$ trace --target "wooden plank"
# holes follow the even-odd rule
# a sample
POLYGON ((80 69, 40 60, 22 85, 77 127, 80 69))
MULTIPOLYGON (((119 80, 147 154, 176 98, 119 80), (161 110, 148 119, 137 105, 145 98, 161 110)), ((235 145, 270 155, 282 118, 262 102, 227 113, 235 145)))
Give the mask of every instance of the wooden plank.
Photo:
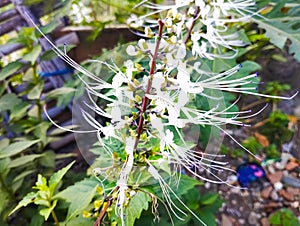
POLYGON ((16 16, 11 19, 6 21, 6 22, 0 24, 0 36, 4 34, 8 33, 14 30, 19 26, 22 26, 24 21, 23 20, 21 16, 16 16))
POLYGON ((21 44, 12 43, 10 44, 5 44, 0 46, 0 53, 4 55, 9 55, 9 54, 22 48, 23 48, 23 45, 21 44))
POLYGON ((80 41, 79 40, 78 36, 77 36, 76 32, 73 32, 66 34, 55 40, 55 44, 58 45, 65 45, 63 44, 70 45, 78 45, 80 41))
POLYGON ((0 22, 7 20, 17 15, 17 13, 16 9, 12 9, 8 10, 0 14, 0 22))
POLYGON ((9 0, 1 0, 0 3, 0 7, 6 6, 7 5, 11 3, 11 1, 9 0))

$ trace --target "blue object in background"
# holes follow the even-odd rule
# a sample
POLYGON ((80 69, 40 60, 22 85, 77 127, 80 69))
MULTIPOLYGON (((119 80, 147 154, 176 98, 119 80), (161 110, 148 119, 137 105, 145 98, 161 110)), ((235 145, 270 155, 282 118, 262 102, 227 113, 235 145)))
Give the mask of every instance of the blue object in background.
POLYGON ((237 173, 238 181, 242 187, 248 187, 250 183, 258 180, 263 177, 265 177, 266 174, 264 170, 259 164, 255 163, 247 163, 240 165, 237 169, 237 173))
POLYGON ((71 73, 75 70, 72 68, 66 68, 66 69, 54 71, 55 72, 39 72, 39 75, 42 77, 47 77, 56 76, 63 75, 69 73, 71 73))

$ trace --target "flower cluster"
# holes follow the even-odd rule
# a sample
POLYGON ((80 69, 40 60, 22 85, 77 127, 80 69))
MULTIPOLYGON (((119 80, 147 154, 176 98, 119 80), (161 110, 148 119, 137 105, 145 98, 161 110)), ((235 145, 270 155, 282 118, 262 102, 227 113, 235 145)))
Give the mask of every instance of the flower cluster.
MULTIPOLYGON (((223 127, 228 124, 242 126, 248 126, 241 121, 260 113, 264 108, 260 112, 242 111, 236 111, 234 107, 236 103, 226 104, 223 95, 223 91, 244 94, 250 94, 266 97, 272 96, 257 93, 258 74, 254 73, 246 76, 241 76, 238 71, 242 69, 242 64, 220 73, 208 71, 203 67, 201 59, 210 60, 221 57, 223 58, 234 57, 236 53, 235 46, 241 46, 245 44, 240 38, 234 28, 229 24, 247 20, 257 8, 254 0, 216 0, 210 1, 200 0, 178 1, 173 5, 159 5, 143 1, 144 5, 151 11, 142 17, 133 16, 129 20, 130 27, 141 32, 147 40, 142 38, 136 44, 126 45, 126 51, 130 59, 125 61, 124 65, 117 65, 112 61, 90 61, 101 65, 113 74, 111 78, 106 80, 86 70, 75 62, 53 44, 53 50, 66 62, 88 79, 78 76, 85 85, 87 95, 90 100, 86 107, 89 111, 82 109, 82 114, 84 118, 93 129, 89 131, 70 131, 77 132, 96 132, 101 146, 111 154, 112 166, 104 169, 114 172, 117 178, 115 188, 108 194, 115 198, 116 213, 120 216, 122 225, 125 225, 124 209, 129 201, 133 190, 130 177, 137 171, 143 169, 155 180, 160 184, 164 197, 172 213, 180 219, 184 219, 179 214, 186 214, 174 204, 170 196, 175 196, 183 206, 203 224, 205 224, 179 199, 160 173, 160 171, 168 172, 170 176, 175 175, 179 176, 183 169, 194 177, 216 183, 226 183, 213 172, 221 170, 230 170, 225 163, 218 160, 219 156, 214 153, 194 151, 198 143, 200 126, 213 126, 219 130, 219 135, 224 134, 229 136, 239 145, 243 148, 223 127), (112 150, 108 144, 113 139, 123 144, 123 150, 112 150), (110 121, 105 125, 96 120, 98 116, 110 121), (116 164, 122 155, 124 156, 121 167, 117 169, 116 164), (210 174, 212 178, 205 178, 201 173, 205 171, 210 174), (204 109, 198 100, 203 100, 208 105, 204 109), (98 105, 97 98, 106 104, 98 105), (137 169, 136 163, 146 167, 137 169), (175 173, 169 172, 170 168, 175 169, 175 173)), ((275 97, 275 98, 290 99, 294 97, 275 97)), ((94 172, 101 172, 101 168, 96 168, 94 172)))
POLYGON ((144 36, 148 37, 152 37, 154 33, 153 31, 157 26, 157 22, 156 17, 163 15, 165 21, 166 33, 169 42, 180 46, 184 46, 192 51, 193 55, 203 58, 213 59, 216 57, 230 58, 236 56, 236 50, 232 47, 243 46, 246 44, 241 38, 239 34, 234 27, 230 26, 231 23, 244 22, 250 19, 253 15, 257 14, 257 9, 256 2, 252 0, 238 0, 230 1, 218 0, 214 1, 196 0, 188 1, 175 1, 175 4, 167 5, 160 5, 152 3, 148 1, 143 1, 144 4, 138 5, 148 8, 150 12, 141 16, 133 15, 128 20, 129 26, 139 33, 139 30, 144 30, 144 36), (231 50, 229 53, 224 53, 224 48, 231 50))

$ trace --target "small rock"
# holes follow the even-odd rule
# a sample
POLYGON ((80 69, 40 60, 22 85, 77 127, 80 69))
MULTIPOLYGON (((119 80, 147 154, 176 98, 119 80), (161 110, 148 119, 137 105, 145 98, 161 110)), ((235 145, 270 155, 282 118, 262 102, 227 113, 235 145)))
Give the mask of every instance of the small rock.
POLYGON ((245 220, 243 219, 238 219, 239 224, 241 225, 245 225, 245 220))
POLYGON ((277 191, 281 190, 283 188, 283 184, 280 182, 276 182, 274 185, 274 189, 277 191))
POLYGON ((221 223, 222 226, 233 226, 233 224, 231 220, 230 221, 229 217, 224 214, 222 214, 222 218, 221 223))
POLYGON ((237 182, 238 178, 236 175, 232 175, 227 178, 227 182, 230 184, 235 184, 237 182))
POLYGON ((205 188, 208 189, 209 189, 211 185, 210 182, 206 182, 204 185, 205 188))
POLYGON ((272 174, 267 174, 267 176, 271 183, 274 184, 277 182, 280 182, 283 176, 283 172, 282 171, 278 171, 272 174))
POLYGON ((261 208, 261 204, 259 202, 255 202, 253 208, 253 209, 258 210, 261 208))
POLYGON ((273 190, 271 186, 264 188, 261 193, 261 197, 265 198, 263 199, 268 199, 270 196, 272 190, 273 190))
POLYGON ((258 225, 258 219, 257 215, 253 212, 252 211, 249 215, 248 220, 249 224, 252 225, 258 225))
POLYGON ((268 168, 268 172, 271 174, 274 174, 276 172, 273 166, 271 165, 270 165, 266 168, 268 168))
POLYGON ((295 209, 299 207, 299 201, 296 201, 291 203, 291 207, 295 208, 295 209))
POLYGON ((288 161, 294 157, 289 153, 283 152, 281 155, 281 162, 287 164, 288 161))
POLYGON ((294 109, 294 115, 296 116, 300 116, 300 105, 299 105, 295 108, 294 109))
POLYGON ((287 187, 287 189, 286 189, 288 193, 293 194, 295 196, 300 196, 300 189, 299 188, 287 187))
POLYGON ((291 186, 295 188, 300 188, 300 179, 294 178, 290 176, 283 176, 282 181, 283 183, 291 186))
POLYGON ((231 192, 234 194, 240 194, 242 190, 240 188, 236 187, 232 188, 231 187, 231 192))
POLYGON ((264 205, 265 210, 266 209, 270 209, 282 207, 282 203, 278 202, 270 202, 264 205))
POLYGON ((267 218, 262 218, 260 221, 262 226, 270 226, 269 219, 267 218))
POLYGON ((287 163, 289 164, 286 165, 286 170, 290 171, 300 166, 299 165, 297 162, 291 161, 287 163))
POLYGON ((275 167, 280 170, 283 170, 286 166, 286 164, 288 163, 284 162, 280 161, 282 162, 277 162, 275 163, 275 167))
POLYGON ((272 200, 277 201, 279 200, 279 196, 277 192, 274 190, 273 190, 270 195, 270 196, 272 200))
POLYGON ((250 194, 248 190, 244 190, 241 194, 241 196, 246 197, 248 197, 250 194))
POLYGON ((280 196, 289 201, 293 201, 294 199, 294 195, 290 193, 289 194, 286 190, 282 189, 283 190, 279 190, 278 193, 280 196))

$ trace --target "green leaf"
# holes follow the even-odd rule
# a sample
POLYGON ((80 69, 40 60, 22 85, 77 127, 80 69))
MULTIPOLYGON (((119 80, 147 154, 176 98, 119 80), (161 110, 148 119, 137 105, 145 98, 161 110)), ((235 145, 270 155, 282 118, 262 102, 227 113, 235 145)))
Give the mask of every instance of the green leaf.
MULTIPOLYGON (((125 225, 128 226, 134 226, 135 220, 140 218, 141 214, 143 210, 147 210, 149 207, 149 203, 151 200, 151 198, 145 193, 140 191, 136 191, 138 192, 130 199, 128 206, 127 205, 124 212, 125 218, 124 216, 125 225)), ((121 225, 121 221, 119 217, 118 220, 120 225, 121 225)))
POLYGON ((37 180, 35 184, 37 186, 32 187, 35 188, 41 190, 39 191, 48 190, 47 187, 48 189, 47 183, 47 179, 40 174, 38 174, 38 176, 37 180))
MULTIPOLYGON (((39 164, 42 166, 51 168, 55 168, 55 160, 57 156, 56 156, 57 154, 53 151, 45 151, 39 160, 39 164)), ((68 157, 70 157, 69 155, 68 157)))
MULTIPOLYGON (((44 52, 43 53, 40 58, 41 61, 49 61, 53 59, 53 58, 57 58, 58 56, 56 52, 55 52, 51 49, 49 50, 48 50, 44 52)), ((62 51, 64 52, 64 51, 68 52, 75 47, 77 46, 75 45, 67 45, 65 46, 60 46, 56 47, 58 48, 62 51)))
POLYGON ((29 204, 34 202, 34 201, 37 196, 37 194, 33 192, 29 193, 18 203, 18 205, 10 212, 9 216, 10 215, 15 212, 19 209, 23 207, 25 207, 29 204))
POLYGON ((38 140, 35 140, 31 141, 22 141, 16 142, 11 144, 5 148, 1 150, 0 151, 0 159, 3 158, 10 157, 20 153, 26 149, 34 144, 35 144, 40 141, 38 140))
POLYGON ((34 135, 42 142, 44 146, 46 146, 48 141, 47 136, 47 131, 51 125, 51 123, 47 122, 42 122, 38 124, 34 129, 34 135))
POLYGON ((202 185, 203 185, 203 182, 200 181, 186 175, 181 175, 179 184, 177 185, 172 186, 173 191, 177 194, 175 195, 181 196, 188 193, 191 188, 192 190, 195 186, 202 185))
POLYGON ((91 218, 83 218, 82 215, 80 215, 76 217, 71 219, 68 223, 67 225, 76 226, 83 226, 92 225, 94 224, 94 220, 91 218))
POLYGON ((40 82, 39 80, 39 83, 34 86, 30 91, 27 96, 29 100, 30 99, 31 100, 40 99, 40 97, 44 87, 44 83, 42 79, 40 82))
POLYGON ((56 98, 62 95, 64 95, 77 91, 73 88, 67 87, 60 87, 62 88, 58 88, 54 90, 53 90, 46 94, 45 98, 48 99, 56 98))
POLYGON ((30 65, 34 65, 34 64, 36 61, 38 57, 42 50, 42 49, 41 45, 35 45, 32 50, 23 56, 23 60, 26 61, 28 61, 32 64, 30 65))
POLYGON ((3 111, 8 110, 12 111, 13 108, 17 106, 22 102, 18 97, 17 95, 13 93, 8 93, 10 94, 6 94, 0 98, 0 112, 3 111))
POLYGON ((54 199, 59 198, 64 199, 68 202, 70 203, 70 204, 66 221, 67 222, 69 221, 77 215, 82 213, 83 210, 86 209, 92 200, 96 192, 97 187, 99 183, 99 181, 94 178, 87 178, 83 180, 76 183, 72 186, 70 186, 64 190, 60 192, 53 197, 54 199))
MULTIPOLYGON (((3 215, 3 211, 4 213, 7 207, 7 205, 10 200, 9 194, 1 187, 0 188, 0 194, 1 192, 0 199, 0 204, 1 202, 0 209, 0 213, 3 217, 2 213, 3 215)), ((1 218, 0 223, 2 223, 1 220, 2 220, 1 218)))
POLYGON ((0 81, 2 81, 11 75, 16 72, 21 68, 23 67, 23 64, 19 62, 16 61, 8 64, 4 67, 2 69, 0 73, 0 81))
POLYGON ((29 171, 25 171, 23 172, 13 179, 12 184, 12 188, 15 193, 20 187, 21 187, 26 176, 27 176, 35 172, 35 170, 27 170, 29 171))
POLYGON ((201 204, 204 205, 208 205, 213 203, 219 198, 219 194, 205 194, 201 199, 201 204))
POLYGON ((37 213, 32 216, 34 217, 31 217, 31 221, 29 226, 43 226, 44 224, 44 218, 38 213, 37 213))
MULTIPOLYGON (((28 108, 32 106, 27 102, 21 102, 17 104, 14 104, 12 109, 11 112, 10 119, 13 120, 13 119, 15 120, 23 118, 27 113, 28 108)), ((16 103, 15 101, 14 103, 16 103)))
POLYGON ((72 162, 65 167, 55 173, 50 177, 49 182, 49 187, 52 194, 53 194, 55 189, 58 184, 62 179, 63 177, 72 166, 75 162, 74 160, 73 162, 72 162))
POLYGON ((1 140, 0 141, 0 150, 1 150, 8 146, 9 144, 9 139, 5 138, 1 140))
POLYGON ((41 154, 31 154, 33 155, 28 155, 22 156, 11 161, 10 165, 9 163, 9 168, 12 168, 21 166, 31 162, 37 158, 41 157, 43 155, 41 154))
POLYGON ((268 14, 264 15, 265 18, 257 17, 252 17, 252 21, 258 24, 262 28, 266 30, 265 34, 270 40, 273 44, 282 49, 283 49, 288 38, 291 42, 291 45, 289 47, 289 53, 294 55, 295 59, 300 60, 300 5, 296 6, 290 8, 286 14, 281 10, 285 6, 286 0, 283 0, 278 3, 268 14))
POLYGON ((60 21, 56 20, 54 20, 52 21, 46 25, 42 27, 40 27, 40 28, 42 32, 42 33, 47 34, 53 31, 60 23, 60 21))
POLYGON ((52 207, 46 208, 44 208, 39 211, 40 215, 42 215, 45 219, 45 221, 47 221, 51 213, 57 204, 57 200, 54 200, 51 206, 52 207))

